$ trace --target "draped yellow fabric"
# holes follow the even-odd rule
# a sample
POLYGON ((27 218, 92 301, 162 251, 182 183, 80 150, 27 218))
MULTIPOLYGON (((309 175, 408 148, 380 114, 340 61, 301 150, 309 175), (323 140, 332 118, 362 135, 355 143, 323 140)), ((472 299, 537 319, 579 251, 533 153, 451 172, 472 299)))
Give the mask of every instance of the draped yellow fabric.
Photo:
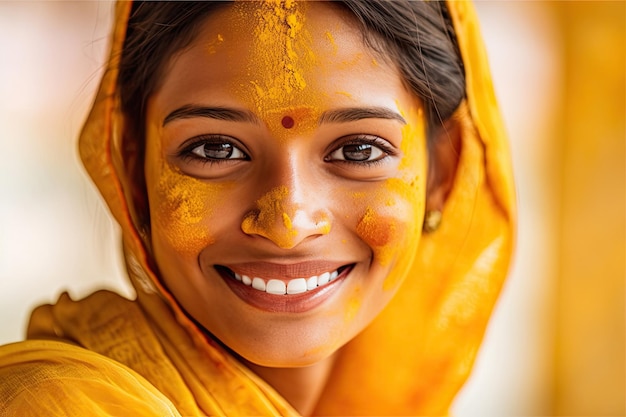
MULTIPOLYGON (((116 26, 112 35, 110 59, 91 113, 80 137, 80 156, 122 229, 126 263, 130 279, 137 290, 137 300, 131 301, 104 290, 77 302, 63 294, 54 306, 41 306, 33 312, 26 342, 0 347, 0 415, 160 415, 296 415, 295 410, 269 386, 198 329, 154 275, 130 202, 130 185, 123 158, 122 123, 116 86, 117 68, 131 3, 121 1, 116 8, 116 26)), ((448 3, 460 46, 467 76, 466 98, 455 114, 462 131, 462 149, 454 187, 445 205, 443 225, 437 232, 424 236, 407 278, 387 309, 361 334, 340 350, 328 383, 314 412, 321 415, 445 415, 452 401, 469 374, 490 315, 508 268, 514 240, 515 201, 507 142, 493 92, 486 59, 472 5, 462 0, 448 3)))

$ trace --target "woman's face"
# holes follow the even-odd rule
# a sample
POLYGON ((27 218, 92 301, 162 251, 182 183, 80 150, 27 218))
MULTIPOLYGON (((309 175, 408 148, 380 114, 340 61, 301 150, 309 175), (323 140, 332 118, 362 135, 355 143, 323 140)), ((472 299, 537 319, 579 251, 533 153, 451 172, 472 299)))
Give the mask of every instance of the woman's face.
POLYGON ((164 283, 186 311, 216 337, 247 360, 266 366, 302 366, 312 364, 333 353, 367 326, 388 303, 401 282, 418 244, 425 202, 426 150, 422 104, 405 88, 396 68, 363 45, 362 34, 346 12, 324 3, 273 5, 268 2, 238 2, 209 16, 191 46, 174 56, 147 108, 147 144, 145 170, 150 210, 153 251, 164 283))

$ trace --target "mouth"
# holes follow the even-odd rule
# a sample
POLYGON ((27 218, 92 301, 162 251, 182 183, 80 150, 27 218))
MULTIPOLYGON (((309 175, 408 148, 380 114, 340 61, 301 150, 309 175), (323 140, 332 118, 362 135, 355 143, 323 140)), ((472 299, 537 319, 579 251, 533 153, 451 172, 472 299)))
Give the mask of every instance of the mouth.
POLYGON ((310 310, 326 300, 349 274, 356 264, 352 263, 339 266, 326 267, 323 273, 318 266, 315 275, 305 276, 303 268, 296 266, 295 270, 299 270, 301 276, 293 277, 288 276, 295 274, 294 268, 286 267, 292 271, 285 271, 285 266, 279 265, 274 268, 268 268, 268 264, 262 264, 263 268, 256 268, 259 274, 255 274, 250 265, 261 265, 259 264, 248 264, 230 267, 222 265, 214 265, 215 270, 220 274, 234 293, 249 304, 260 309, 273 312, 302 312, 310 310))
POLYGON ((300 294, 308 291, 312 291, 324 286, 335 280, 345 271, 353 266, 354 264, 342 266, 334 270, 325 272, 321 274, 308 277, 300 277, 291 279, 277 278, 270 278, 252 277, 248 275, 238 273, 224 266, 219 265, 215 265, 215 269, 219 271, 221 274, 225 274, 239 282, 256 290, 270 294, 279 295, 285 295, 300 294))

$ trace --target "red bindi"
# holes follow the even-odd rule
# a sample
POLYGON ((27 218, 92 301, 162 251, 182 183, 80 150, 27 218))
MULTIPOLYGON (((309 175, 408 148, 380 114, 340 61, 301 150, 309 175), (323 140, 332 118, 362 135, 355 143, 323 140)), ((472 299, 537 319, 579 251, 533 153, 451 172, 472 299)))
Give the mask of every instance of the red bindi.
POLYGON ((282 126, 287 129, 289 129, 293 127, 295 123, 294 119, 292 117, 288 116, 284 116, 281 121, 282 126))

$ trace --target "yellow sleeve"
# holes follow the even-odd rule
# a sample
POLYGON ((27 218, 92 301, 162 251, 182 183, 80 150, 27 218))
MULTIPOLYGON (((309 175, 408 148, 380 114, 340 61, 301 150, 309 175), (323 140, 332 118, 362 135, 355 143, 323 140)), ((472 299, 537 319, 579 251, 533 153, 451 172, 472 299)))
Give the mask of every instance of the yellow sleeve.
POLYGON ((63 342, 44 340, 30 340, 0 347, 0 416, 120 416, 124 415, 141 416, 180 416, 173 404, 153 386, 137 373, 121 364, 91 351, 63 342))

